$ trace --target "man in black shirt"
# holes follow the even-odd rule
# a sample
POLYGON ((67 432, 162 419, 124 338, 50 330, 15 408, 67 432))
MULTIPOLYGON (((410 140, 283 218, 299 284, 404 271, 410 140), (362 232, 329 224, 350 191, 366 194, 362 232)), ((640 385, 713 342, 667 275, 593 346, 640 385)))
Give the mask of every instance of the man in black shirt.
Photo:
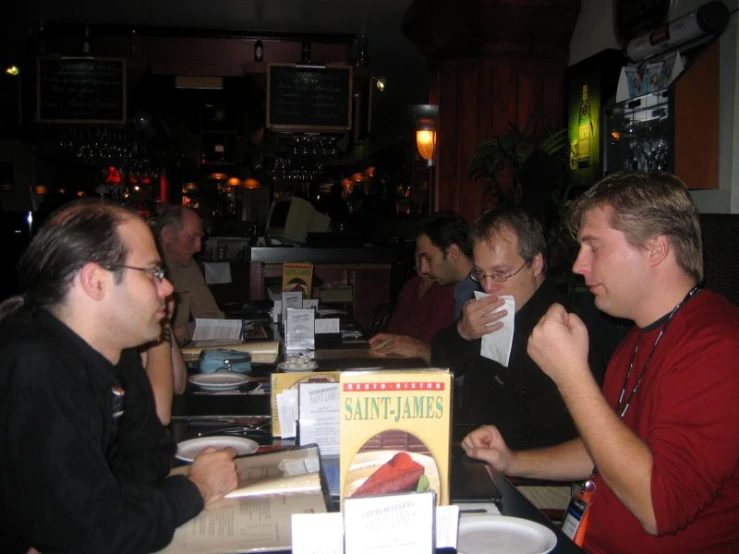
MULTIPOLYGON (((475 427, 485 424, 496 425, 512 449, 537 448, 561 443, 577 436, 576 428, 554 383, 526 353, 527 341, 535 325, 553 303, 571 306, 545 275, 546 246, 541 225, 533 216, 516 207, 501 207, 486 212, 473 223, 471 233, 474 266, 470 274, 489 296, 467 302, 459 320, 436 335, 432 344, 432 365, 451 368, 456 376, 464 375, 460 401, 455 407, 455 421, 475 427), (508 366, 481 356, 481 337, 502 328, 500 319, 506 315, 501 295, 512 295, 515 300, 515 318, 513 340, 508 366)), ((601 382, 606 360, 601 360, 597 348, 591 349, 591 366, 601 382)))
POLYGON ((51 217, 27 249, 18 267, 23 296, 10 298, 0 306, 0 551, 25 553, 32 549, 42 552, 137 553, 159 550, 170 542, 175 529, 236 487, 234 449, 209 449, 196 458, 187 476, 167 477, 175 447, 157 418, 151 388, 134 347, 157 339, 166 310, 166 298, 173 288, 165 278, 151 231, 139 216, 121 207, 97 202, 80 202, 67 205, 51 217))

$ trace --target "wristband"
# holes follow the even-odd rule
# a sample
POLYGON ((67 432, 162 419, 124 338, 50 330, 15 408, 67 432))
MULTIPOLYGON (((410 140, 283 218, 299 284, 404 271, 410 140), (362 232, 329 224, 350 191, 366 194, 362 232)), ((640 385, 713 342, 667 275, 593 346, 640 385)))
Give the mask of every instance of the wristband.
POLYGON ((172 332, 171 328, 169 324, 164 324, 162 327, 160 338, 160 342, 166 342, 171 345, 172 343, 172 332))

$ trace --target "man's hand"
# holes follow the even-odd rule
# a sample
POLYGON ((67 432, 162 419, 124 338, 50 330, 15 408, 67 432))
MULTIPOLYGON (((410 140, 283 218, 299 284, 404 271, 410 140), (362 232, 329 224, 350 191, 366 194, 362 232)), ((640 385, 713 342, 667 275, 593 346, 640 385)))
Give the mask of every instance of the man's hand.
POLYGON ((204 500, 206 508, 213 503, 219 500, 236 488, 238 483, 236 468, 233 458, 237 455, 237 451, 232 447, 228 447, 218 450, 213 447, 208 447, 196 456, 188 472, 188 478, 198 487, 204 500))
POLYGON ((383 357, 421 358, 430 364, 430 346, 422 341, 407 336, 380 333, 369 339, 370 349, 370 356, 383 357))
POLYGON ((466 340, 474 340, 492 332, 499 330, 503 325, 499 320, 507 315, 507 310, 499 310, 500 307, 504 305, 505 301, 494 295, 490 295, 479 299, 472 299, 467 301, 464 305, 462 315, 457 324, 457 330, 460 336, 466 340))
POLYGON ((187 325, 179 325, 181 326, 172 327, 172 332, 178 344, 178 345, 182 346, 190 339, 189 332, 187 325))
POLYGON ((504 473, 511 469, 514 454, 507 446, 502 436, 496 427, 489 425, 479 428, 469 433, 463 440, 461 445, 467 455, 473 458, 484 461, 498 471, 504 473))
POLYGON ((587 328, 577 315, 567 312, 564 307, 554 303, 539 321, 528 340, 527 351, 532 359, 559 387, 566 378, 580 379, 583 373, 590 375, 588 361, 589 345, 587 328))

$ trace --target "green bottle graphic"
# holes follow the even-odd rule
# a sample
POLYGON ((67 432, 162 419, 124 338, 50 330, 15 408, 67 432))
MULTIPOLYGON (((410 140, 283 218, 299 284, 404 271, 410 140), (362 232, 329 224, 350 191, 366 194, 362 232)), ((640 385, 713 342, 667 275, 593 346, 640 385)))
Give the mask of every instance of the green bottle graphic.
POLYGON ((577 168, 586 168, 590 166, 590 151, 593 134, 593 127, 590 106, 588 98, 588 84, 582 85, 582 98, 579 111, 578 124, 577 162, 577 168))

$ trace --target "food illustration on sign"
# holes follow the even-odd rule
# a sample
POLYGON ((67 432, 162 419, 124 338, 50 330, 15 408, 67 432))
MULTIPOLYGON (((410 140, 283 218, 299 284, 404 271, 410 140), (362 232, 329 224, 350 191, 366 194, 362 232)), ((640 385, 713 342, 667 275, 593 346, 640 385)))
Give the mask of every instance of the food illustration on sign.
POLYGON ((345 486, 345 497, 360 497, 409 492, 424 492, 430 490, 439 491, 440 480, 438 467, 432 455, 418 438, 406 432, 392 431, 373 436, 354 457, 350 465, 345 486), (385 442, 385 449, 381 446, 385 442))
POLYGON ((379 467, 351 496, 355 497, 404 492, 409 492, 419 490, 419 486, 428 490, 428 479, 424 475, 424 466, 414 461, 407 452, 399 452, 388 461, 379 467))

